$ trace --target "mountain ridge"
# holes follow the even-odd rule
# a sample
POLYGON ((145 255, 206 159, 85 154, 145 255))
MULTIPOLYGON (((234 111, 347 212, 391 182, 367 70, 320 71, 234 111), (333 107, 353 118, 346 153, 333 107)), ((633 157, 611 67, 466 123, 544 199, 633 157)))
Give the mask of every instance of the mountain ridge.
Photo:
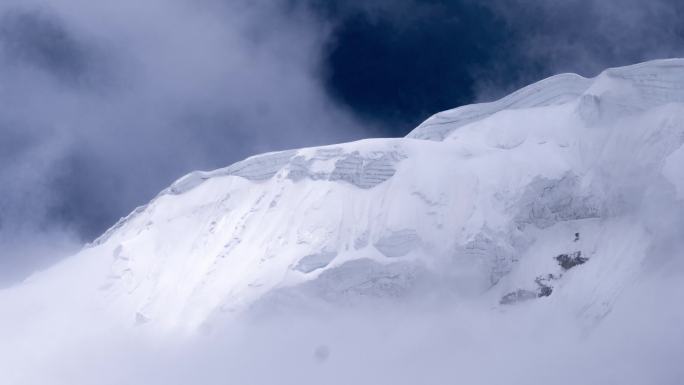
POLYGON ((340 304, 409 297, 434 284, 458 302, 478 298, 499 310, 522 304, 569 311, 591 326, 607 315, 624 287, 639 276, 641 268, 655 242, 652 234, 659 226, 649 212, 681 205, 681 155, 684 142, 684 59, 669 59, 610 69, 591 79, 566 73, 542 80, 494 102, 465 106, 433 115, 404 138, 378 139, 261 154, 213 171, 196 171, 180 178, 146 205, 133 211, 76 256, 45 273, 29 278, 29 285, 60 272, 85 268, 90 276, 80 289, 124 324, 154 329, 195 331, 212 322, 248 311, 253 307, 315 299, 340 304), (566 269, 569 261, 586 259, 566 269))

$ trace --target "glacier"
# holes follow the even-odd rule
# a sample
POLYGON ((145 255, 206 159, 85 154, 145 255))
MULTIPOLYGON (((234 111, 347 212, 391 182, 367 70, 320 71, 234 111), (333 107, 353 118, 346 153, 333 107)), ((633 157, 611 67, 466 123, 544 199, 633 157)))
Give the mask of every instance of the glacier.
MULTIPOLYGON (((645 280, 645 271, 664 270, 681 273, 684 239, 684 59, 666 59, 606 70, 592 79, 565 73, 537 82, 495 102, 468 105, 435 114, 403 138, 368 139, 355 142, 261 154, 215 171, 196 171, 178 179, 146 205, 138 208, 77 254, 46 270, 35 274, 20 285, 0 291, 0 306, 20 320, 23 333, 36 333, 47 314, 56 325, 70 325, 73 318, 86 318, 92 313, 103 314, 108 322, 138 333, 192 335, 208 332, 235 319, 291 309, 354 309, 393 306, 404 303, 437 303, 441 306, 477 308, 482 313, 526 323, 563 316, 571 318, 579 333, 592 333, 620 313, 627 294, 645 280), (57 293, 66 300, 51 300, 57 293)), ((21 333, 15 333, 8 346, 22 346, 21 333)), ((681 327, 669 336, 684 343, 681 327)), ((5 331, 10 320, 0 321, 5 331)))

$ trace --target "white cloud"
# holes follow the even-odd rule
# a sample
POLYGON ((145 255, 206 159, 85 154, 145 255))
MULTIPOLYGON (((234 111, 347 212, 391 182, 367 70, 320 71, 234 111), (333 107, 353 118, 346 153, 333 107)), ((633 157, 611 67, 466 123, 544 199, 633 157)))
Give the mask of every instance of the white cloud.
MULTIPOLYGON (((72 233, 94 237, 121 215, 147 200, 171 181, 192 169, 221 167, 254 153, 364 137, 361 127, 346 111, 329 100, 319 76, 322 44, 327 40, 328 27, 311 17, 306 8, 283 1, 202 1, 170 0, 99 2, 78 0, 4 2, 0 7, 0 104, 0 162, 0 190, 5 199, 0 206, 0 238, 22 238, 29 242, 41 242, 56 236, 41 237, 70 224, 72 233), (12 234, 6 233, 11 222, 12 234)), ((24 271, 39 264, 20 249, 2 254, 2 261, 24 271)))

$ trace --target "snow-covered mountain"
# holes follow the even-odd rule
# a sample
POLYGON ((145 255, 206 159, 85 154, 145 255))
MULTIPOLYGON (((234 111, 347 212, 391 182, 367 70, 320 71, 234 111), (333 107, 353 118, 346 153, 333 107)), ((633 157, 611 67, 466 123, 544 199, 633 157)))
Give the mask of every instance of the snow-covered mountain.
MULTIPOLYGON (((455 303, 475 300, 485 308, 502 311, 528 306, 576 315, 583 325, 593 325, 609 313, 625 287, 636 281, 648 263, 680 252, 662 247, 678 241, 684 210, 684 59, 655 61, 608 70, 591 79, 568 73, 545 79, 494 102, 466 106, 435 114, 404 138, 378 139, 257 155, 222 169, 188 174, 122 220, 78 254, 14 287, 0 292, 0 300, 30 318, 68 305, 46 301, 48 292, 72 293, 73 303, 102 311, 124 324, 159 331, 192 331, 248 310, 314 303, 344 307, 364 303, 445 296, 455 303)), ((65 324, 72 315, 64 311, 65 324)))

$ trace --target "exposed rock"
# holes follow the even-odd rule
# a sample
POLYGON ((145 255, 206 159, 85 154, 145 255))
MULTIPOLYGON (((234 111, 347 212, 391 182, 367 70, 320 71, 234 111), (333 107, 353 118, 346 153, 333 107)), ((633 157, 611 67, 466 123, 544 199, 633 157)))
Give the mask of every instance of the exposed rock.
POLYGON ((538 286, 538 297, 546 297, 551 295, 553 291, 553 287, 550 284, 551 281, 560 278, 553 275, 554 274, 549 274, 546 276, 540 276, 535 279, 535 282, 538 286))
POLYGON ((553 292, 553 288, 550 284, 551 281, 559 279, 561 277, 549 274, 545 276, 539 276, 534 280, 538 287, 537 290, 519 289, 503 296, 500 301, 500 304, 505 305, 526 301, 537 298, 550 296, 553 292))
POLYGON ((560 266, 565 270, 567 270, 579 265, 583 264, 588 261, 588 258, 582 257, 581 251, 577 251, 569 254, 561 254, 556 257, 555 258, 560 266))
POLYGON ((549 286, 541 286, 538 295, 540 297, 544 297, 549 296, 552 294, 553 288, 549 286))

